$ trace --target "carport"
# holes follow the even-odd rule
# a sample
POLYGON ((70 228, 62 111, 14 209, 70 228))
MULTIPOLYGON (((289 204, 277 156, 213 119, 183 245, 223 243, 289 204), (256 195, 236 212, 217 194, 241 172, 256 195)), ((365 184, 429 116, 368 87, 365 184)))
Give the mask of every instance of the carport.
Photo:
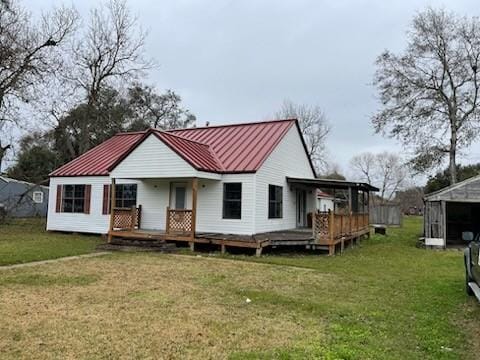
POLYGON ((428 246, 436 246, 443 247, 459 245, 463 245, 462 236, 462 232, 470 231, 476 234, 480 233, 480 176, 476 176, 438 191, 425 196, 424 226, 425 244, 428 246))

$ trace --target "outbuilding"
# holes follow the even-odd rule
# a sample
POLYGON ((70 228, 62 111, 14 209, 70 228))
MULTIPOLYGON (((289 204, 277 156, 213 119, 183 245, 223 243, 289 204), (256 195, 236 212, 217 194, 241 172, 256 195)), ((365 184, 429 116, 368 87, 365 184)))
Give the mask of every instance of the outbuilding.
POLYGON ((476 234, 480 233, 480 175, 479 175, 426 195, 424 198, 425 207, 424 212, 424 225, 425 245, 429 246, 446 247, 450 245, 459 245, 463 244, 462 237, 462 232, 472 232, 476 234))
POLYGON ((32 217, 36 216, 45 217, 47 213, 49 188, 46 186, 41 185, 10 178, 4 176, 0 176, 0 217, 3 212, 6 216, 15 217, 32 217))

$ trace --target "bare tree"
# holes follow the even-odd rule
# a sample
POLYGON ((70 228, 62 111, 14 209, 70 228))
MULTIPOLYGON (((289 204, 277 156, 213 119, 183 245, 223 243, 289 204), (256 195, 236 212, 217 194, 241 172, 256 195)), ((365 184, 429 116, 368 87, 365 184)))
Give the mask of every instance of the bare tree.
POLYGON ((83 137, 80 144, 80 154, 91 148, 88 122, 96 120, 92 118, 96 112, 94 107, 97 105, 102 88, 113 86, 113 82, 126 82, 135 79, 145 71, 153 66, 152 62, 145 59, 143 52, 144 42, 146 34, 141 29, 136 18, 132 16, 124 0, 111 0, 106 4, 92 10, 89 24, 83 37, 73 46, 72 69, 69 78, 79 88, 84 92, 89 107, 92 111, 82 123, 82 131, 83 137))
POLYGON ((135 83, 128 89, 129 105, 131 109, 133 121, 130 128, 134 130, 143 130, 150 127, 164 130, 171 129, 185 128, 193 125, 197 118, 187 109, 182 106, 181 101, 181 97, 172 90, 168 90, 164 93, 158 93, 154 87, 135 83))
POLYGON ((376 186, 380 189, 380 198, 388 202, 393 199, 397 191, 401 189, 407 183, 407 169, 400 157, 393 153, 385 152, 374 154, 367 152, 353 157, 350 162, 350 165, 355 177, 360 181, 364 181, 376 186))
POLYGON ((429 8, 414 17, 411 29, 408 34, 408 46, 402 54, 396 54, 386 51, 378 57, 376 63, 377 69, 374 80, 378 90, 383 108, 372 119, 376 132, 383 132, 401 141, 408 148, 413 148, 415 153, 412 163, 415 169, 422 171, 440 165, 444 158, 448 156, 451 183, 457 182, 456 159, 459 150, 468 147, 478 135, 480 115, 478 105, 479 86, 478 73, 480 54, 480 20, 476 17, 468 18, 455 15, 446 11, 429 8))
POLYGON ((309 155, 317 171, 317 172, 326 165, 326 146, 325 141, 330 131, 331 127, 325 114, 319 106, 314 106, 303 104, 296 104, 289 100, 285 100, 282 105, 281 109, 274 115, 278 118, 294 118, 298 119, 301 130, 304 137, 309 155))
POLYGON ((1 143, 5 136, 5 129, 9 128, 8 123, 18 124, 19 118, 18 112, 20 105, 34 100, 38 95, 38 86, 54 73, 62 63, 60 49, 68 37, 75 29, 76 13, 73 9, 62 7, 42 16, 40 21, 36 23, 32 20, 30 14, 13 1, 3 1, 0 5, 0 164, 6 152, 12 147, 10 143, 1 143))

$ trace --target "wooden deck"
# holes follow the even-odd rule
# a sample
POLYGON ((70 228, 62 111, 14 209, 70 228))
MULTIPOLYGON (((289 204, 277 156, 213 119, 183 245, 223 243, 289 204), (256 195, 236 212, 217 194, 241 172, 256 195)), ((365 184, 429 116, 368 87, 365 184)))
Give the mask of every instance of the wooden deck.
POLYGON ((370 233, 368 213, 352 213, 318 212, 314 214, 312 228, 305 228, 261 233, 249 236, 230 234, 195 232, 195 211, 186 209, 179 210, 166 208, 166 231, 141 229, 141 207, 123 208, 113 208, 108 236, 109 242, 114 238, 180 242, 188 242, 192 251, 197 243, 219 245, 223 254, 227 247, 252 248, 256 250, 256 254, 260 256, 263 248, 270 246, 274 247, 285 246, 304 246, 309 249, 327 250, 330 255, 334 254, 339 246, 339 252, 343 252, 345 245, 354 243, 370 233))
POLYGON ((365 228, 349 235, 335 238, 333 241, 320 241, 316 240, 311 229, 295 229, 284 231, 279 231, 262 233, 251 236, 215 233, 198 233, 192 238, 190 234, 174 234, 159 230, 147 230, 143 229, 123 230, 112 230, 109 235, 113 238, 134 239, 176 242, 187 242, 193 251, 195 244, 210 244, 220 246, 222 253, 226 252, 227 247, 245 248, 256 249, 256 256, 261 255, 263 249, 267 247, 304 246, 308 249, 328 251, 331 256, 338 249, 341 253, 348 244, 354 245, 364 236, 368 236, 370 232, 369 228, 365 228))

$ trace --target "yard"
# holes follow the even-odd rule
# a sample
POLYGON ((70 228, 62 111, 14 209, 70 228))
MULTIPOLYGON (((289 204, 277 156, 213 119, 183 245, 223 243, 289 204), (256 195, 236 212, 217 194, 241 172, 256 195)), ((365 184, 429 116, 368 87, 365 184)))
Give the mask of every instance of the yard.
POLYGON ((78 255, 92 252, 100 241, 99 236, 91 236, 63 233, 45 232, 45 219, 33 218, 31 219, 15 219, 9 220, 7 224, 0 224, 0 266, 26 262, 50 259, 68 256, 78 255))
MULTIPOLYGON (((210 255, 203 253, 198 256, 124 253, 0 272, 0 352, 3 358, 222 358, 244 359, 248 358, 407 359, 474 359, 480 350, 480 311, 477 302, 465 295, 462 253, 458 251, 427 251, 414 247, 421 225, 421 219, 407 219, 403 229, 390 229, 387 237, 375 236, 341 256, 329 257, 308 254, 271 254, 263 257, 210 255)), ((68 241, 68 235, 45 234, 36 227, 16 238, 22 243, 22 237, 68 241)), ((3 234, 22 232, 27 227, 12 227, 0 232, 0 244, 4 241, 3 234)), ((0 263, 20 262, 2 258, 9 252, 0 249, 0 263)), ((82 242, 98 241, 90 237, 77 237, 82 242)), ((48 252, 42 241, 43 253, 48 252)))

